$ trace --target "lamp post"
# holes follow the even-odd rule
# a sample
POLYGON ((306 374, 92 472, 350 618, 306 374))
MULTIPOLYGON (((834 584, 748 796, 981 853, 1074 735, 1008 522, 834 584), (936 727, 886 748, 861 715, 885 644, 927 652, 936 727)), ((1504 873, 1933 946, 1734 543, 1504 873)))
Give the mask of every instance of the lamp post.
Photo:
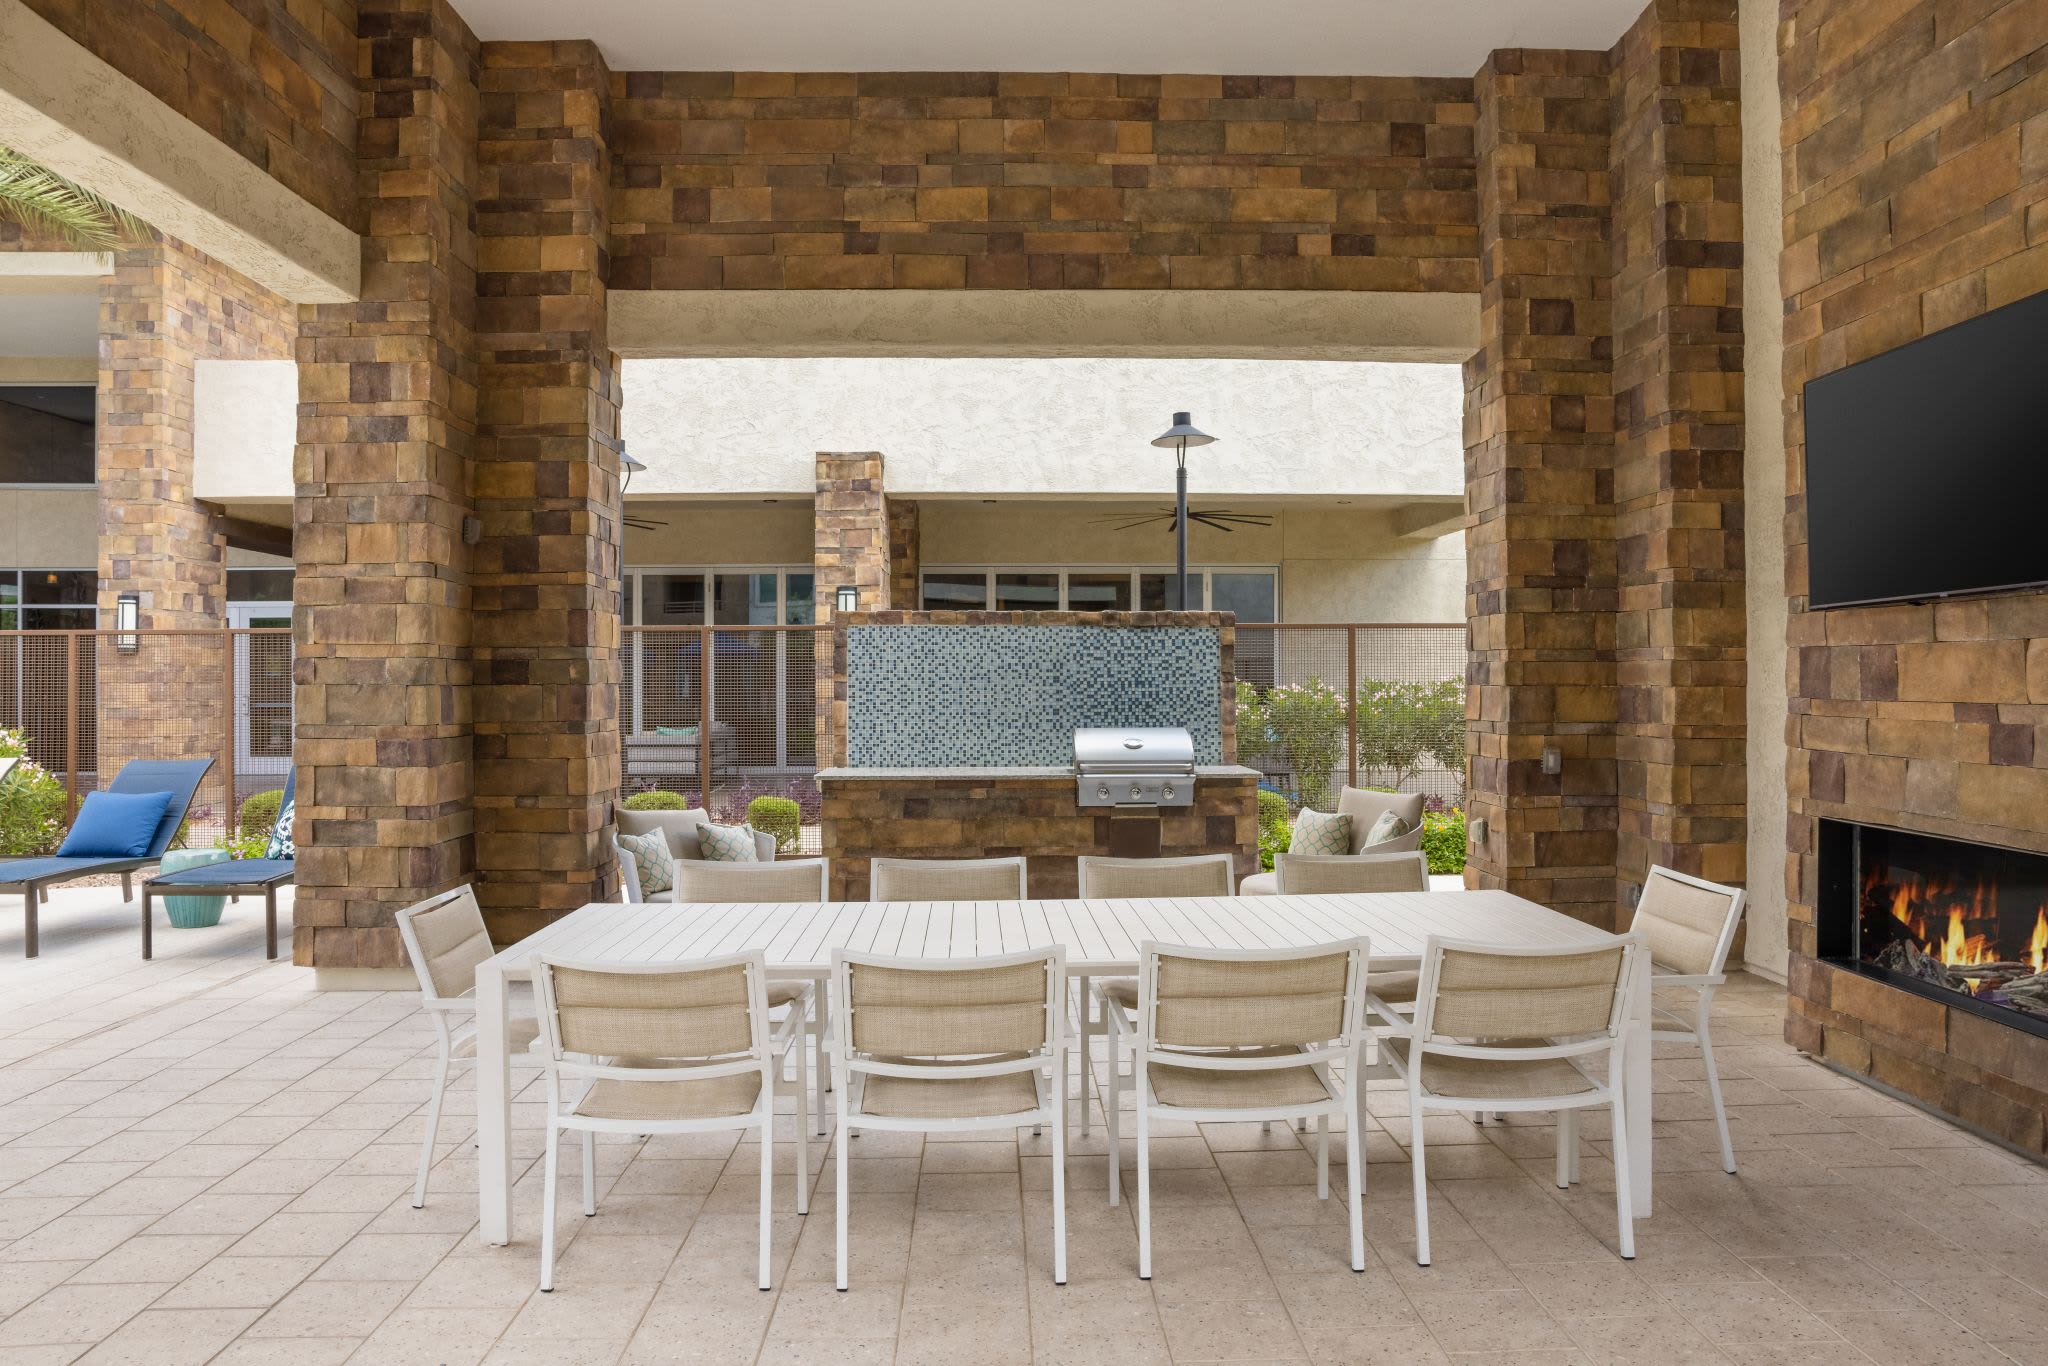
POLYGON ((1176 456, 1176 498, 1175 521, 1177 610, 1188 610, 1187 540, 1188 524, 1186 451, 1189 447, 1211 444, 1217 439, 1192 426, 1190 412, 1175 412, 1170 428, 1150 443, 1156 447, 1175 450, 1176 456))

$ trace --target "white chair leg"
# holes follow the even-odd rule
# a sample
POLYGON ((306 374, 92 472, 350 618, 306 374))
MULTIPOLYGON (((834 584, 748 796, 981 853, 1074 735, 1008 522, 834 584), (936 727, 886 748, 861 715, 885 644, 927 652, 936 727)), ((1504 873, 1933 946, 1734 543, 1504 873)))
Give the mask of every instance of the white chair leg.
POLYGON ((798 1046, 808 1045, 816 1071, 813 1081, 813 1115, 817 1135, 822 1137, 828 1132, 824 1094, 829 1068, 825 1051, 822 1021, 824 1006, 823 987, 821 983, 814 994, 812 1015, 806 1022, 806 1040, 798 1046))
POLYGON ((1138 1198, 1139 1269, 1140 1279, 1149 1281, 1151 1277, 1151 1257, 1149 1131, 1145 1064, 1142 1057, 1135 1057, 1133 1073, 1136 1105, 1136 1127, 1138 1198))
POLYGON ((1108 1035, 1109 1045, 1109 1090, 1104 1102, 1105 1120, 1105 1132, 1107 1140, 1107 1174, 1109 1202, 1112 1207, 1120 1205, 1120 1116, 1121 1076, 1118 1059, 1118 1035, 1111 1031, 1108 1035))
POLYGON ((1304 1135, 1307 1133, 1307 1116, 1301 1116, 1297 1118, 1295 1126, 1297 1134, 1304 1135))
POLYGON ((848 1153, 849 1131, 842 1116, 836 1144, 836 1288, 842 1292, 848 1290, 848 1184, 849 1170, 848 1153))
POLYGON ((1625 1259, 1634 1259, 1635 1255, 1626 1114, 1618 1091, 1610 1103, 1620 1254, 1625 1259))
POLYGON ((1261 1121, 1261 1131, 1262 1135, 1270 1135, 1272 1130, 1272 1125, 1270 1120, 1261 1121))
POLYGON ((806 1074, 809 1063, 803 1041, 799 1039, 794 1050, 797 1055, 797 1075, 795 1088, 796 1112, 795 1136, 796 1152, 796 1210, 799 1215, 808 1215, 810 1178, 808 1162, 808 1146, 810 1119, 808 1112, 809 1078, 806 1074))
POLYGON ((1414 1104, 1411 1092, 1411 1155, 1417 1264, 1423 1266, 1430 1265, 1429 1224, 1423 1114, 1420 1104, 1414 1104))
MULTIPOLYGON (((1319 1200, 1327 1200, 1329 1196, 1329 1119, 1327 1115, 1318 1115, 1316 1119, 1317 1129, 1317 1196, 1319 1200)), ((1307 1116, 1302 1116, 1298 1122, 1305 1124, 1307 1116)))
POLYGON ((1091 981, 1086 977, 1076 978, 1078 986, 1078 1015, 1077 1038, 1080 1075, 1079 1082, 1079 1114, 1077 1123, 1079 1135, 1085 1139, 1090 1129, 1089 1095, 1092 1072, 1090 1013, 1091 981))
POLYGON ((1574 1159, 1577 1148, 1576 1124, 1577 1112, 1571 1109, 1558 1111, 1556 1118, 1556 1161, 1555 1184, 1560 1189, 1568 1189, 1572 1183, 1574 1159))
POLYGON ((595 1190, 594 1133, 585 1129, 582 1136, 582 1151, 581 1158, 584 1213, 586 1217, 593 1217, 596 1211, 595 1190))
POLYGON ((424 1204, 450 1065, 450 1054, 445 1035, 439 1043, 435 1076, 413 1199, 413 1208, 423 1208, 424 1204))
POLYGON ((1362 1210, 1364 1187, 1365 1152, 1360 1126, 1354 1123, 1347 1127, 1346 1142, 1347 1178, 1349 1205, 1348 1213, 1350 1229, 1351 1263, 1354 1273, 1366 1270, 1362 1210))
POLYGON ((773 1185, 773 1087, 762 1098, 766 1113, 760 1126, 761 1145, 759 1195, 759 1288, 764 1291, 771 1289, 773 1185))
POLYGON ((550 1117, 545 1145, 543 1204, 540 1254, 541 1258, 540 1290, 545 1293, 553 1291, 555 1250, 556 1192, 558 1165, 559 1132, 550 1117))
POLYGON ((1709 1020, 1711 991, 1703 990, 1700 994, 1695 1030, 1704 1066, 1708 1088, 1716 1122, 1725 1172, 1735 1175, 1737 1168, 1711 1038, 1709 1020))
POLYGON ((1058 1286, 1067 1283, 1066 1137, 1066 1117, 1064 1111, 1067 1084, 1065 1050, 1056 1050, 1053 1062, 1052 1164, 1054 1241, 1054 1281, 1058 1286))

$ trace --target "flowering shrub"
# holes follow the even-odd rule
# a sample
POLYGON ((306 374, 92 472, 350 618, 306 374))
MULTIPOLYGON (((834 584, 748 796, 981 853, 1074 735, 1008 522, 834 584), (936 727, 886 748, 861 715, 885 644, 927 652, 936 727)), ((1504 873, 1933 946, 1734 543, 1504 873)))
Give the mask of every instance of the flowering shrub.
POLYGON ((1406 787, 1426 757, 1435 759, 1448 773, 1463 775, 1465 763, 1464 685, 1460 681, 1396 682, 1368 679, 1360 684, 1358 706, 1359 761, 1363 776, 1368 773, 1376 784, 1398 790, 1406 787))
POLYGON ((18 730, 0 728, 0 758, 17 757, 21 759, 0 789, 0 857, 32 857, 51 853, 62 840, 65 793, 63 784, 28 756, 26 737, 18 730))
POLYGON ((1466 828, 1463 810, 1453 808, 1440 812, 1424 812, 1421 846, 1428 860, 1431 874, 1457 874, 1464 870, 1467 852, 1466 828))

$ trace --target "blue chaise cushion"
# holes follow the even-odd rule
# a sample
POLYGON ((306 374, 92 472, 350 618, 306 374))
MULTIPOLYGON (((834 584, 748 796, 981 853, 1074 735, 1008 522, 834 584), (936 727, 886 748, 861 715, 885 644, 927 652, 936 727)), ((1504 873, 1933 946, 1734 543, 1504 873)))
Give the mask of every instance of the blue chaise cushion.
POLYGON ((57 853, 58 857, 141 858, 149 854, 156 832, 171 802, 171 792, 127 793, 100 791, 87 794, 67 836, 57 853))

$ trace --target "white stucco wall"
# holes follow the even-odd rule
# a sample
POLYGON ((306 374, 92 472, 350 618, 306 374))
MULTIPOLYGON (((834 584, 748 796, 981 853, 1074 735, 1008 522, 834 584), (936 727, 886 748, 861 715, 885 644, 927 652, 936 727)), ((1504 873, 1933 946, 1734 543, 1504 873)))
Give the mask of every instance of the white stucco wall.
POLYGON ((1745 468, 1744 477, 1747 622, 1747 923, 1745 957, 1749 967, 1781 979, 1787 970, 1786 878, 1787 760, 1787 602, 1785 590, 1785 507, 1786 467, 1783 369, 1784 334, 1780 266, 1783 196, 1775 0, 1740 0, 1743 135, 1745 468))
POLYGON ((88 568, 97 566, 97 494, 92 488, 72 489, 0 489, 0 569, 23 568, 88 568))
POLYGON ((290 500, 294 497, 293 457, 297 434, 298 379, 295 361, 198 359, 194 384, 194 496, 201 499, 290 500))
POLYGON ((805 358, 801 359, 626 360, 623 425, 630 451, 650 467, 634 479, 633 493, 809 494, 817 450, 877 450, 886 454, 888 489, 898 495, 1171 496, 1173 457, 1148 446, 1177 410, 1192 410, 1196 424, 1220 440, 1190 455, 1191 485, 1197 496, 1462 495, 1461 377, 1456 366, 1373 362, 1084 358, 805 358))

